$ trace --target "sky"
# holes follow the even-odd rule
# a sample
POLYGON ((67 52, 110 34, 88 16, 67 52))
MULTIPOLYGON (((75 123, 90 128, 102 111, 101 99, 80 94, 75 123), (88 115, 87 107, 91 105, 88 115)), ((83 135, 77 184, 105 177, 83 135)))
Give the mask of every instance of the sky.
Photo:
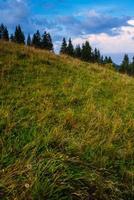
POLYGON ((134 1, 132 0, 50 0, 0 0, 0 23, 4 23, 8 28, 11 34, 14 30, 16 25, 20 24, 22 28, 26 35, 29 33, 32 35, 38 28, 42 34, 45 30, 51 33, 54 42, 54 46, 57 52, 64 36, 67 40, 71 36, 74 45, 81 44, 87 40, 88 40, 93 48, 95 47, 99 48, 103 55, 111 55, 116 63, 120 63, 121 60, 124 53, 128 53, 131 57, 134 53, 134 1))

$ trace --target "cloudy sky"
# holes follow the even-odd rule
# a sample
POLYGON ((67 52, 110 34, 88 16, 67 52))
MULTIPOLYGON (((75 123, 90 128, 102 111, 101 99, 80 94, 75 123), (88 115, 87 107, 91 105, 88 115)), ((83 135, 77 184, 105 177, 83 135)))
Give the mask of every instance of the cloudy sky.
POLYGON ((49 31, 52 35, 56 50, 61 43, 63 36, 72 38, 74 44, 82 44, 85 40, 89 40, 92 46, 100 49, 103 54, 107 54, 111 55, 116 62, 120 62, 121 55, 128 52, 131 56, 134 52, 134 1, 132 0, 67 0, 0 0, 0 22, 6 24, 11 33, 17 24, 21 24, 25 34, 32 33, 38 29, 42 32, 45 30, 49 31))

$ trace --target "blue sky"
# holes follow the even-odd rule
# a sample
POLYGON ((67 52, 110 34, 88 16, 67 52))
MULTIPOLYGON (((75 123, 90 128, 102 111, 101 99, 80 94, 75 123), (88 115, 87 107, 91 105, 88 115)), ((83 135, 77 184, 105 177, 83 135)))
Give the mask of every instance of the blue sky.
POLYGON ((124 53, 134 53, 134 1, 132 0, 78 0, 51 0, 53 1, 45 0, 0 0, 0 21, 7 25, 8 28, 12 33, 16 24, 21 24, 25 33, 26 34, 30 33, 31 34, 38 29, 42 32, 45 30, 49 31, 52 35, 55 46, 57 50, 61 42, 63 35, 67 38, 71 37, 75 46, 77 43, 82 44, 85 40, 89 40, 89 41, 93 47, 98 47, 103 54, 107 54, 112 55, 116 62, 120 61, 116 55, 121 55, 124 53))

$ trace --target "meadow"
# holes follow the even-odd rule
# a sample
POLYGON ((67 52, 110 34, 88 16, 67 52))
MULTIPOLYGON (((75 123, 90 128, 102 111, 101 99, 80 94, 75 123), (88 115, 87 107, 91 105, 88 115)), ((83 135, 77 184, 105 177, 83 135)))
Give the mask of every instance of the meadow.
POLYGON ((68 56, 60 56, 49 52, 11 43, 4 42, 0 42, 0 147, 1 151, 0 162, 0 198, 4 200, 134 200, 134 79, 124 74, 119 74, 110 64, 103 67, 97 64, 92 64, 80 61, 68 56))

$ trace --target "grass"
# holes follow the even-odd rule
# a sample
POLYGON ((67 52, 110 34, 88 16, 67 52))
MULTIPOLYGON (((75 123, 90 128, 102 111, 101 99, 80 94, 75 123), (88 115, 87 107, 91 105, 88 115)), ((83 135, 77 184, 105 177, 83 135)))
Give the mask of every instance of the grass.
POLYGON ((4 200, 62 200, 132 200, 134 197, 134 79, 125 75, 119 74, 109 66, 104 68, 95 64, 90 64, 65 56, 57 56, 51 53, 10 43, 0 42, 0 125, 1 167, 0 198, 4 200))

